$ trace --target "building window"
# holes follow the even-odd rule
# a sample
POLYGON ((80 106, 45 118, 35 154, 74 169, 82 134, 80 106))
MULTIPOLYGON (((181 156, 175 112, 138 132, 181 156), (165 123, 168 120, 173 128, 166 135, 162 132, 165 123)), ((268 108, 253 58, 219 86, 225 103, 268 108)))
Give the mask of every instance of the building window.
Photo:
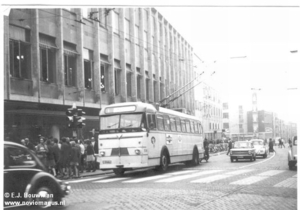
POLYGON ((114 32, 118 34, 119 34, 119 14, 115 12, 113 13, 114 15, 114 32))
POLYGON ((223 110, 227 110, 228 108, 228 103, 223 103, 223 110))
POLYGON ((229 123, 223 123, 223 128, 225 129, 229 129, 229 123))
POLYGON ((64 59, 65 77, 65 85, 68 86, 75 86, 76 84, 76 56, 70 55, 71 54, 66 54, 64 55, 64 59))
POLYGON ((50 48, 45 48, 41 47, 40 50, 40 63, 41 67, 40 71, 41 71, 40 77, 41 81, 47 82, 49 83, 53 83, 55 82, 56 64, 55 50, 50 48))
POLYGON ((229 118, 229 114, 227 113, 223 113, 223 119, 228 119, 229 118))
POLYGON ((132 72, 127 72, 126 76, 127 88, 127 95, 128 97, 132 96, 132 92, 131 88, 132 82, 131 83, 132 72))
POLYGON ((150 81, 147 77, 146 82, 146 100, 149 100, 149 85, 150 81))
POLYGON ((137 75, 137 98, 140 99, 141 97, 141 78, 143 78, 139 75, 137 75))
POLYGON ((101 80, 100 87, 102 92, 104 93, 106 92, 108 87, 107 86, 108 82, 107 81, 108 76, 107 75, 107 70, 106 65, 102 64, 101 65, 101 80))
POLYGON ((93 53, 92 51, 87 49, 83 49, 84 66, 84 70, 85 88, 88 89, 93 89, 93 53))
POLYGON ((39 35, 40 49, 40 80, 46 82, 50 83, 54 83, 55 82, 56 64, 56 50, 57 48, 55 44, 55 38, 53 37, 48 36, 48 35, 41 34, 39 35))
POLYGON ((101 9, 100 24, 101 27, 106 28, 107 28, 107 22, 108 16, 107 9, 101 9))
POLYGON ((76 86, 76 55, 78 54, 76 50, 76 45, 68 42, 64 41, 64 63, 65 81, 65 85, 68 86, 76 86))
POLYGON ((31 48, 30 44, 20 41, 14 40, 10 40, 10 73, 12 77, 22 78, 25 79, 29 79, 30 77, 30 72, 31 68, 30 64, 31 60, 30 56, 31 54, 30 48, 31 48))
POLYGON ((116 96, 120 94, 121 82, 121 69, 115 68, 115 94, 116 96))

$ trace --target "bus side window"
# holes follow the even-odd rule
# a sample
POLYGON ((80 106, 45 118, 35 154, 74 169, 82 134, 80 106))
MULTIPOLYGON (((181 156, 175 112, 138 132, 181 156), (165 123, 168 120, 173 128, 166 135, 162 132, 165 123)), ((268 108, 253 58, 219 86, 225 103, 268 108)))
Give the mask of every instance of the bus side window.
POLYGON ((164 130, 163 117, 164 116, 158 115, 156 116, 157 122, 157 128, 160 130, 164 130))
POLYGON ((195 127, 195 133, 199 133, 198 124, 196 121, 194 125, 195 127))
POLYGON ((192 122, 191 120, 191 132, 194 133, 195 133, 194 124, 193 120, 192 122))
POLYGON ((164 127, 166 131, 170 131, 170 120, 169 116, 165 115, 164 115, 163 119, 164 117, 164 127))
POLYGON ((180 119, 178 118, 176 118, 176 123, 177 131, 180 132, 181 132, 181 126, 180 119))
POLYGON ((182 132, 186 132, 186 124, 184 120, 181 120, 181 124, 182 132))
POLYGON ((171 127, 171 131, 176 131, 176 129, 175 118, 171 117, 170 120, 171 127))
POLYGON ((203 128, 201 124, 197 124, 199 125, 199 133, 202 134, 203 134, 203 128))
POLYGON ((188 133, 190 133, 191 132, 190 121, 188 120, 186 120, 186 128, 188 133))

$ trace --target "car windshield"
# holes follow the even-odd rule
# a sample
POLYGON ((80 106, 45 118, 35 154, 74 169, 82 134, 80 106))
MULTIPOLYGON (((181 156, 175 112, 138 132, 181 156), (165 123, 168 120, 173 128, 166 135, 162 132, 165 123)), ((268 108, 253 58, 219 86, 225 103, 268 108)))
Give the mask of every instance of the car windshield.
POLYGON ((122 129, 131 128, 140 128, 142 123, 142 114, 120 114, 122 115, 103 116, 101 116, 100 121, 100 130, 122 129))
POLYGON ((252 141, 254 146, 258 146, 259 145, 263 146, 265 144, 261 141, 252 141))
POLYGON ((234 144, 234 148, 247 148, 251 147, 251 143, 249 142, 237 142, 234 144))

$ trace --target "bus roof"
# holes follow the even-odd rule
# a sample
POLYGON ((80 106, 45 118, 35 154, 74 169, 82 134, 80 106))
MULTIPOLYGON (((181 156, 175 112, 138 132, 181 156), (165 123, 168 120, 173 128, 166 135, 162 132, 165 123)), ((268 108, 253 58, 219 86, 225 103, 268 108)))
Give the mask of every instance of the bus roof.
MULTIPOLYGON (((149 112, 158 113, 167 114, 184 118, 188 118, 194 120, 199 120, 199 118, 176 111, 170 109, 159 107, 159 111, 157 110, 153 104, 146 103, 140 102, 125 102, 123 103, 118 103, 109 105, 102 109, 101 110, 99 114, 102 115, 111 114, 113 113, 106 113, 106 111, 104 111, 108 108, 125 107, 129 107, 134 106, 136 107, 134 111, 132 112, 145 112, 145 111, 149 112)), ((133 111, 129 111, 127 112, 131 112, 133 111)), ((121 113, 123 112, 119 112, 117 113, 121 113)))

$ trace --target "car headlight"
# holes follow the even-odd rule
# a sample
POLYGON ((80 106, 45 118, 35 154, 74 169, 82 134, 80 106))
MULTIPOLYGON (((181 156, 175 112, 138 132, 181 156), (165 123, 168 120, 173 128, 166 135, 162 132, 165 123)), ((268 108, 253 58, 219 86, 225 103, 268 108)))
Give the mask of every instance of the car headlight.
POLYGON ((140 155, 141 153, 142 152, 138 149, 135 150, 136 155, 140 155))
POLYGON ((105 156, 105 151, 101 151, 100 154, 100 156, 105 156))
POLYGON ((248 151, 249 154, 252 154, 252 151, 248 151))

